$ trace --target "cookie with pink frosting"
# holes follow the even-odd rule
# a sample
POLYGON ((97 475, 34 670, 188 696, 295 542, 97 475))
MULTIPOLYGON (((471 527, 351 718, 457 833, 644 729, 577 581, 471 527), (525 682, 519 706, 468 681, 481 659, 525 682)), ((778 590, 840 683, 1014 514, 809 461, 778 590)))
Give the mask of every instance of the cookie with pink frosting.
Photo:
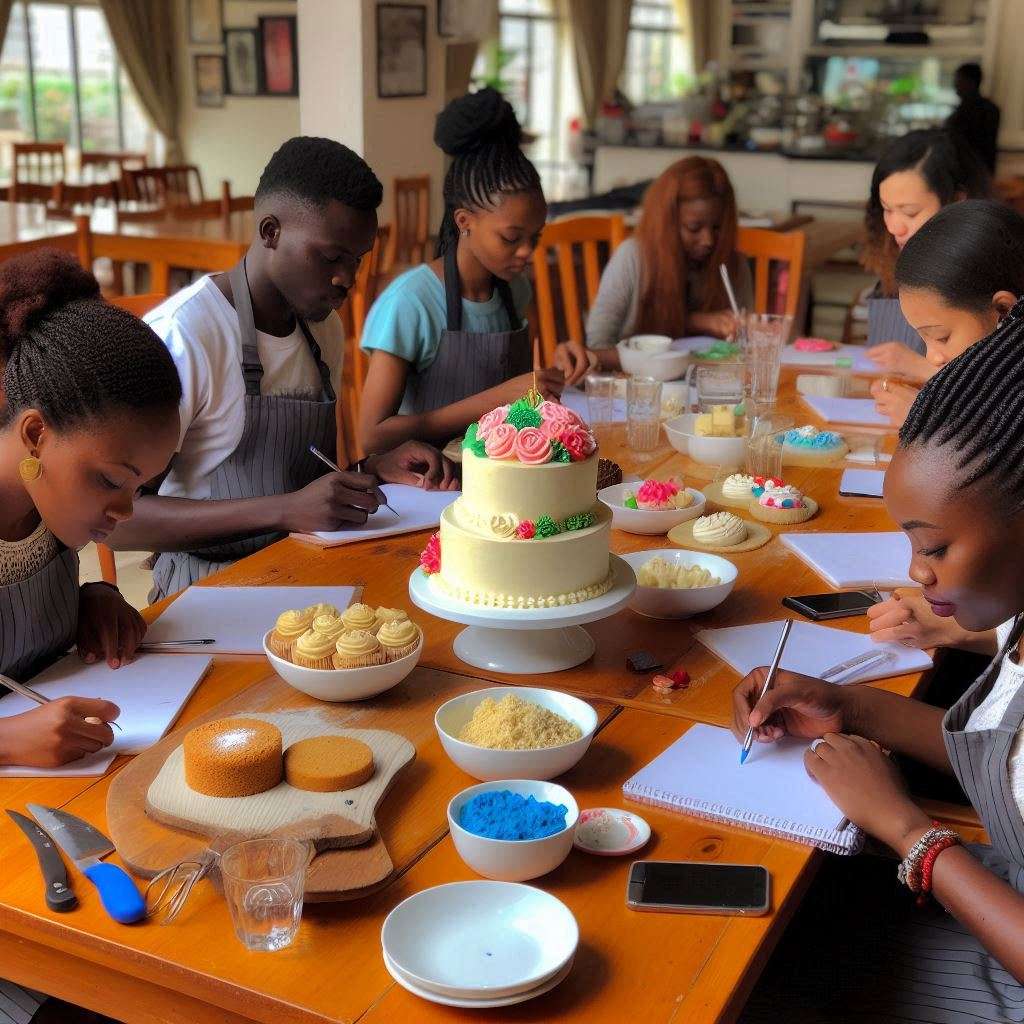
POLYGON ((643 481, 633 495, 637 508, 642 510, 657 511, 685 508, 692 504, 694 499, 678 478, 673 477, 663 481, 651 479, 643 481))

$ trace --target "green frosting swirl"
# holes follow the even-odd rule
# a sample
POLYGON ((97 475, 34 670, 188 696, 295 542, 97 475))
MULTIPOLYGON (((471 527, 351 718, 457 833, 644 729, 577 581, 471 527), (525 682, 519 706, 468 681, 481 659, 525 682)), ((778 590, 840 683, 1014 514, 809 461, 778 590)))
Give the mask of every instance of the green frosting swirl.
POLYGON ((536 536, 539 538, 550 538, 562 532, 561 528, 550 516, 542 515, 536 520, 535 524, 536 536))
POLYGON ((539 412, 524 399, 520 399, 513 403, 506 418, 506 422, 513 425, 518 431, 528 427, 540 427, 542 423, 542 418, 539 412))
POLYGON ((568 516, 562 523, 562 529, 566 532, 571 532, 589 528, 594 525, 594 517, 592 513, 588 511, 568 516))

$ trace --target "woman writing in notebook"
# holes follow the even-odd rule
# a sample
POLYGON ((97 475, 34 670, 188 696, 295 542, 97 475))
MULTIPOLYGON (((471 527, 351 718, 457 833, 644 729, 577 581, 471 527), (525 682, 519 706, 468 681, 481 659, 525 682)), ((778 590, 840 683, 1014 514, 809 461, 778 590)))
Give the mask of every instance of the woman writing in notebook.
MULTIPOLYGON (((520 399, 533 383, 534 352, 525 316, 532 292, 525 273, 545 222, 547 207, 537 170, 520 149, 522 131, 511 105, 495 90, 488 88, 452 101, 437 118, 434 141, 453 159, 444 181, 445 211, 439 234, 437 259, 398 276, 374 303, 365 324, 361 347, 372 354, 360 408, 360 441, 367 451, 387 450, 413 438, 442 445, 462 433, 469 424, 494 407, 520 399)), ((557 399, 566 383, 578 380, 592 365, 580 340, 558 346, 554 368, 538 370, 537 385, 547 398, 557 399)))
MULTIPOLYGON (((786 735, 821 739, 806 752, 805 766, 850 820, 893 849, 902 860, 910 889, 933 895, 939 904, 902 917, 893 905, 880 935, 868 943, 871 979, 853 977, 844 1012, 862 1020, 1019 1021, 1024 1003, 1024 604, 1024 432, 1021 428, 1024 388, 1024 321, 1010 316, 996 331, 967 349, 925 384, 900 433, 899 447, 885 476, 887 510, 910 538, 913 552, 909 573, 936 615, 974 634, 995 630, 999 651, 989 667, 949 711, 868 686, 837 686, 794 674, 781 672, 773 689, 757 701, 758 669, 734 691, 735 729, 740 736, 750 724, 760 742, 771 743, 786 735), (964 847, 955 835, 937 828, 911 798, 882 747, 957 776, 987 830, 992 845, 964 847)), ((873 926, 862 913, 858 926, 873 926)))
MULTIPOLYGON (((181 390, 174 364, 158 337, 138 319, 101 301, 96 279, 66 254, 46 250, 0 263, 0 673, 23 682, 74 645, 87 663, 103 659, 113 668, 132 660, 145 632, 145 622, 112 585, 78 583, 78 550, 92 541, 101 542, 117 523, 130 517, 137 488, 163 470, 176 448, 181 390)), ((118 708, 106 701, 66 697, 0 721, 0 762, 52 768, 109 745, 118 708)))

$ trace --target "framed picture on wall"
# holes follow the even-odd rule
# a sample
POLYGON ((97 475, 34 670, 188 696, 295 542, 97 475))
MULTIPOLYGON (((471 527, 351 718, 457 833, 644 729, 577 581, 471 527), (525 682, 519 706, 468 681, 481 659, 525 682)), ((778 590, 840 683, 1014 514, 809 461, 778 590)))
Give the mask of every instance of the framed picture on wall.
POLYGON ((196 54, 194 59, 195 94, 197 107, 223 107, 225 102, 225 65, 224 56, 217 54, 196 54))
POLYGON ((220 44, 222 40, 223 21, 222 6, 222 0, 188 0, 189 39, 192 44, 220 44))
POLYGON ((259 18, 260 48, 262 75, 262 93, 269 95, 298 95, 297 20, 295 16, 267 16, 259 18))
POLYGON ((480 3, 480 0, 437 0, 437 31, 440 36, 450 38, 480 37, 484 31, 481 27, 481 15, 486 9, 486 5, 480 3))
POLYGON ((427 9, 424 5, 379 4, 376 9, 377 49, 377 85, 379 98, 390 98, 424 96, 427 91, 426 25, 427 9))
POLYGON ((260 56, 259 33, 257 29, 229 28, 224 31, 224 38, 228 92, 235 96, 257 96, 260 91, 260 56))

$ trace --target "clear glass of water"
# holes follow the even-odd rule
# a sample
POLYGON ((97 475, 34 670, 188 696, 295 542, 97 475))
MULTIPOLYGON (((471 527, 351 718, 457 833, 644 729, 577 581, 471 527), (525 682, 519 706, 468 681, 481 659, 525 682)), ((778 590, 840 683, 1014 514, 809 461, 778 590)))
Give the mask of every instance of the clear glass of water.
POLYGON ((289 839, 264 838, 245 841, 231 846, 222 855, 219 863, 225 893, 237 937, 248 949, 256 951, 275 951, 289 946, 297 933, 302 913, 307 865, 310 859, 310 849, 307 844, 289 839))
POLYGON ((653 450, 658 447, 660 436, 660 421, 662 394, 662 382, 653 378, 632 376, 627 380, 627 443, 632 450, 644 452, 653 450))
POLYGON ((775 415, 754 415, 749 421, 750 429, 747 443, 746 462, 747 473, 753 476, 782 478, 783 433, 794 425, 792 419, 775 415))
POLYGON ((710 366, 698 366, 695 375, 699 406, 702 413, 710 413, 714 406, 722 405, 737 406, 744 402, 744 365, 737 361, 710 366))
POLYGON ((585 388, 589 423, 592 427, 610 424, 614 419, 614 405, 615 389, 617 377, 613 374, 597 373, 588 373, 585 379, 585 388))
POLYGON ((776 402, 782 350, 789 338, 792 330, 792 316, 785 315, 748 313, 745 317, 740 333, 741 349, 746 370, 747 393, 759 407, 770 407, 776 402))

